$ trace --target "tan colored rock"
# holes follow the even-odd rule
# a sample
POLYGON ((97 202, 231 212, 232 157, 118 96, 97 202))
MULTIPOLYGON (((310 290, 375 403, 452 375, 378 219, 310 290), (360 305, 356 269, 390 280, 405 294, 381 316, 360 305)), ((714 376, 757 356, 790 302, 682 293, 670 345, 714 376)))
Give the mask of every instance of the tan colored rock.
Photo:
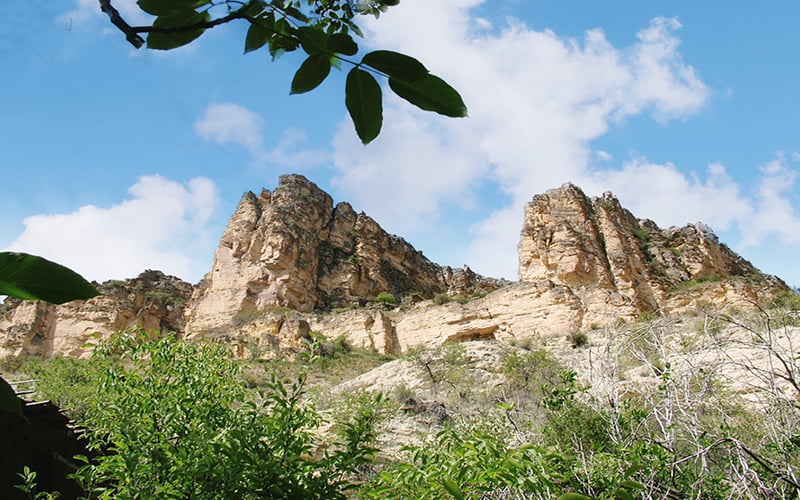
POLYGON ((398 340, 395 323, 386 312, 378 309, 364 309, 347 311, 332 315, 317 315, 310 318, 312 330, 322 333, 327 339, 335 339, 339 337, 345 337, 351 345, 361 348, 373 349, 384 354, 399 354, 402 348, 398 340))
POLYGON ((298 175, 281 176, 277 189, 272 192, 265 190, 257 197, 251 192, 243 196, 222 237, 214 259, 213 268, 198 286, 187 311, 187 326, 190 336, 204 335, 208 331, 230 327, 233 317, 245 310, 268 311, 283 307, 303 312, 364 305, 382 292, 392 293, 399 299, 412 292, 426 298, 449 291, 450 279, 457 275, 459 289, 474 291, 479 287, 491 289, 493 281, 485 280, 470 271, 467 277, 432 263, 403 239, 385 232, 373 219, 362 213, 356 213, 349 204, 342 202, 334 207, 332 198, 307 179, 298 175))
POLYGON ((85 301, 73 301, 58 306, 41 302, 8 300, 7 312, 0 314, 0 356, 9 355, 31 354, 47 357, 57 356, 86 357, 91 351, 84 346, 89 342, 104 338, 113 333, 132 326, 139 326, 165 334, 169 332, 182 333, 184 325, 183 308, 191 293, 191 285, 157 271, 146 271, 135 279, 122 282, 109 282, 98 286, 101 295, 85 301))
POLYGON ((515 284, 483 277, 468 269, 440 268, 402 239, 384 232, 374 220, 343 202, 334 206, 332 198, 301 175, 282 176, 276 190, 244 195, 224 231, 211 270, 195 288, 185 312, 182 301, 189 297, 191 286, 148 271, 132 283, 104 285, 104 296, 60 306, 11 302, 0 311, 0 354, 86 355, 83 345, 94 333, 103 336, 134 324, 163 332, 174 330, 190 338, 207 338, 227 343, 237 356, 264 359, 292 355, 309 347, 317 332, 329 340, 344 336, 353 345, 395 355, 416 346, 437 346, 452 341, 542 338, 561 339, 623 319, 633 320, 644 315, 665 315, 714 308, 718 310, 754 307, 790 290, 780 279, 764 275, 717 240, 712 231, 701 223, 661 230, 653 221, 636 219, 610 192, 592 200, 571 183, 537 196, 526 207, 519 248, 520 282, 515 284), (392 292, 402 306, 392 311, 372 304, 380 292, 392 292), (443 293, 459 300, 437 306, 429 299, 443 293))
MULTIPOLYGON (((775 289, 787 290, 786 285, 777 278, 765 275, 721 243, 708 227, 701 224, 691 224, 681 228, 660 229, 652 221, 636 219, 612 194, 606 193, 600 198, 589 199, 580 189, 570 183, 559 188, 536 196, 526 207, 519 249, 521 283, 548 280, 568 287, 580 300, 589 317, 610 306, 619 309, 623 316, 639 313, 667 312, 677 308, 670 301, 685 302, 686 295, 675 297, 676 288, 689 280, 738 280, 739 284, 727 286, 726 300, 769 298, 775 289)), ((695 296, 692 300, 703 300, 695 296)))

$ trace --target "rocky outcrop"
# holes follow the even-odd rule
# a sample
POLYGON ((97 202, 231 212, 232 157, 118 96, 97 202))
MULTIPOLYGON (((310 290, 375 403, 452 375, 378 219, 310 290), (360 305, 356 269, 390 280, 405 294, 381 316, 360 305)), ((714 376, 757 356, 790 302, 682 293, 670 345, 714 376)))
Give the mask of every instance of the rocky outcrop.
POLYGON ((258 196, 251 192, 245 193, 225 230, 215 255, 212 269, 197 287, 187 311, 188 330, 193 336, 231 326, 235 317, 245 311, 269 312, 279 307, 304 312, 365 305, 383 292, 393 294, 399 301, 405 297, 430 298, 439 293, 471 293, 477 290, 489 291, 502 285, 501 281, 485 279, 468 270, 454 270, 436 265, 401 238, 387 233, 365 213, 356 213, 348 203, 342 202, 334 206, 332 198, 307 179, 298 175, 281 176, 277 189, 272 192, 265 190, 258 196))
MULTIPOLYGON (((395 340, 385 352, 398 353, 412 346, 436 346, 450 341, 473 340, 517 340, 529 338, 570 337, 621 319, 628 320, 706 309, 746 308, 768 303, 789 289, 780 279, 762 273, 719 241, 709 228, 701 224, 691 224, 681 228, 660 229, 653 221, 636 219, 610 192, 592 200, 574 185, 567 185, 537 196, 526 206, 519 248, 520 282, 465 303, 451 303, 439 306, 423 303, 392 313, 390 324, 384 324, 382 330, 391 333, 395 340)), ((346 334, 356 345, 370 345, 371 334, 363 325, 373 313, 353 312, 349 314, 311 322, 312 328, 338 335, 346 334)))
POLYGON ((274 192, 245 193, 223 234, 211 270, 196 287, 150 270, 131 282, 108 282, 101 287, 102 295, 91 300, 58 306, 9 300, 0 310, 0 354, 86 355, 83 345, 92 333, 102 336, 135 324, 159 332, 176 331, 190 338, 207 338, 227 343, 236 356, 256 358, 288 357, 312 344, 343 338, 353 345, 395 355, 415 346, 435 346, 454 341, 570 337, 617 321, 679 313, 703 308, 754 307, 791 291, 780 279, 763 274, 723 244, 702 223, 661 230, 653 221, 637 219, 610 193, 591 199, 571 183, 537 196, 526 206, 519 248, 519 283, 484 278, 467 268, 455 269, 437 266, 401 238, 386 233, 375 221, 344 202, 334 205, 331 197, 302 176, 283 176, 274 192), (375 303, 380 293, 391 293, 401 307, 382 307, 375 303))
POLYGON ((60 356, 84 357, 90 352, 83 346, 94 338, 103 338, 115 332, 133 326, 139 326, 165 334, 169 332, 182 332, 184 328, 184 307, 191 294, 192 288, 190 284, 157 271, 146 271, 134 279, 123 281, 109 281, 97 286, 101 295, 85 301, 74 301, 58 306, 41 302, 21 301, 9 298, 3 305, 0 314, 0 356, 27 354, 47 357, 60 356))
POLYGON ((653 221, 636 219, 610 192, 592 200, 571 183, 537 196, 526 206, 519 250, 519 274, 521 282, 549 281, 556 285, 566 286, 580 300, 582 309, 589 315, 610 305, 624 315, 643 313, 668 312, 674 308, 674 298, 681 304, 685 295, 677 293, 683 284, 692 281, 719 282, 731 299, 752 299, 769 292, 776 287, 785 289, 786 285, 777 278, 760 273, 754 266, 720 243, 710 228, 702 224, 691 224, 681 228, 660 229, 653 221))

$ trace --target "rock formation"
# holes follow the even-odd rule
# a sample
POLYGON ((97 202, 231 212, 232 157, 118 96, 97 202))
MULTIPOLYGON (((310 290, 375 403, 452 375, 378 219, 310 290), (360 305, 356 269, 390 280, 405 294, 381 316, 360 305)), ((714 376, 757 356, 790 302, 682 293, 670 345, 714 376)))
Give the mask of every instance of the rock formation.
POLYGON ((430 298, 439 293, 471 293, 478 289, 488 291, 499 287, 499 281, 485 279, 468 270, 456 271, 436 265, 401 238, 387 233, 372 219, 363 213, 356 213, 348 203, 342 202, 334 206, 332 198, 307 179, 298 175, 281 176, 277 189, 272 192, 264 189, 258 197, 252 192, 245 193, 224 232, 214 258, 212 269, 197 287, 187 310, 188 331, 196 334, 230 326, 235 317, 249 311, 267 312, 281 307, 303 312, 364 305, 383 291, 400 299, 407 295, 430 298))
POLYGON ((666 312, 674 307, 671 301, 678 286, 691 280, 720 281, 738 280, 742 286, 735 287, 746 297, 756 298, 757 292, 786 285, 776 278, 763 275, 751 264, 720 243, 710 228, 701 224, 690 224, 682 228, 660 229, 653 221, 636 219, 610 192, 599 198, 589 199, 577 186, 566 184, 560 188, 536 196, 526 207, 519 249, 519 274, 521 282, 550 282, 568 287, 580 300, 587 314, 611 304, 623 313, 666 312))
POLYGON ((108 282, 101 287, 102 296, 61 306, 10 300, 0 307, 0 354, 87 355, 82 346, 91 334, 104 335, 135 324, 162 332, 175 331, 189 338, 208 338, 227 343, 238 357, 266 358, 287 355, 307 347, 312 340, 346 338, 352 345, 397 354, 413 346, 436 346, 451 341, 573 336, 615 321, 685 312, 702 308, 751 307, 790 290, 780 279, 763 274, 720 242, 710 229, 700 223, 662 230, 651 221, 637 219, 609 193, 592 200, 571 183, 537 196, 526 206, 519 248, 519 283, 484 278, 468 269, 440 268, 399 237, 387 234, 374 220, 343 202, 334 206, 332 198, 303 176, 282 176, 276 190, 245 194, 223 233, 211 270, 196 287, 151 270, 129 282, 108 282), (388 309, 374 303, 380 292, 392 293, 402 306, 388 309))
POLYGON ((190 284, 157 271, 145 271, 135 279, 123 281, 109 281, 97 286, 101 295, 85 301, 74 301, 58 306, 41 302, 20 301, 9 297, 0 309, 0 356, 13 355, 69 356, 80 357, 88 355, 88 351, 83 346, 94 336, 104 337, 114 332, 133 326, 139 325, 148 330, 154 330, 164 334, 168 332, 182 332, 184 328, 183 308, 193 289, 190 284))
MULTIPOLYGON (((700 307, 748 307, 771 300, 776 290, 788 289, 778 278, 764 275, 720 243, 710 229, 700 224, 662 230, 651 221, 637 219, 609 193, 591 200, 571 183, 536 197, 526 207, 520 243, 520 283, 503 286, 487 295, 464 293, 461 301, 437 305, 427 300, 389 312, 379 308, 358 308, 334 314, 300 314, 311 330, 330 338, 345 337, 354 345, 397 354, 412 346, 437 346, 449 341, 485 339, 521 339, 533 337, 573 336, 622 318, 628 320, 696 309, 700 307)), ((218 285, 202 289, 200 298, 208 303, 217 295, 238 294, 228 309, 220 308, 221 318, 210 331, 222 330, 237 352, 260 356, 269 351, 275 354, 275 338, 280 337, 283 348, 297 349, 303 346, 279 333, 281 326, 272 314, 263 313, 256 307, 244 309, 241 301, 247 297, 241 284, 226 288, 221 273, 211 275, 218 285), (245 324, 227 327, 249 317, 245 324), (231 321, 231 311, 238 311, 231 321)), ((262 242, 273 230, 249 229, 223 243, 217 259, 220 269, 236 269, 255 265, 252 260, 227 259, 230 241, 262 242)), ((322 276, 336 275, 338 280, 322 279, 317 283, 362 283, 347 258, 340 268, 328 266, 322 276)), ((484 278, 469 275, 468 271, 452 272, 440 290, 463 281, 465 291, 475 290, 475 283, 486 283, 484 278)), ((336 287, 336 292, 354 303, 364 299, 353 285, 336 287)), ((364 262, 372 262, 368 269, 379 269, 380 254, 373 250, 358 256, 364 262)), ((255 223, 241 224, 235 214, 229 227, 255 227, 255 223)), ((324 286, 310 284, 317 297, 325 296, 324 286)), ((372 290, 392 289, 389 280, 381 278, 381 285, 372 290)), ((337 248, 345 248, 347 240, 337 239, 337 248)), ((254 212, 240 207, 237 214, 254 212)), ((193 307, 203 308, 203 302, 195 302, 193 307)), ((275 290, 267 285, 260 290, 275 290)))

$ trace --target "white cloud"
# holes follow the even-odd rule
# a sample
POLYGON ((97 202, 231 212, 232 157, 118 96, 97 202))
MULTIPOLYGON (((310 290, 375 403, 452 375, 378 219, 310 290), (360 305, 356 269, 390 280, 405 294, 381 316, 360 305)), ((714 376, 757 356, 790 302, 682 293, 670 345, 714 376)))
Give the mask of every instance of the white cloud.
POLYGON ((257 167, 274 167, 298 172, 321 165, 329 159, 329 152, 302 148, 308 138, 302 130, 290 128, 283 131, 272 149, 268 148, 264 142, 265 126, 263 118, 258 114, 238 104, 226 102, 210 104, 199 119, 194 122, 195 130, 201 138, 221 146, 232 145, 243 147, 248 151, 257 167))
POLYGON ((798 162, 797 153, 789 155, 778 153, 774 159, 760 167, 761 176, 754 198, 754 210, 742 225, 742 246, 750 246, 759 244, 771 235, 777 236, 782 243, 800 243, 800 217, 797 204, 798 181, 798 170, 790 168, 790 161, 798 162))
POLYGON ((347 120, 334 140, 334 164, 339 173, 332 183, 348 198, 396 232, 435 227, 442 210, 455 202, 470 207, 479 195, 477 190, 491 182, 499 187, 502 199, 479 199, 485 205, 502 207, 474 226, 467 264, 484 273, 515 278, 517 265, 516 248, 524 204, 533 194, 571 181, 581 185, 598 180, 591 170, 594 158, 609 159, 591 151, 590 142, 606 133, 613 124, 631 115, 650 112, 659 120, 683 117, 699 110, 707 100, 710 92, 678 52, 677 21, 658 17, 638 33, 638 42, 627 48, 613 47, 600 29, 589 30, 581 40, 561 37, 549 30, 536 31, 513 19, 501 31, 486 31, 485 24, 470 18, 470 9, 480 4, 482 0, 406 0, 379 21, 368 38, 375 45, 415 55, 459 90, 470 108, 468 119, 452 120, 421 112, 391 97, 384 108, 384 130, 378 141, 364 149, 356 139, 347 120), (408 26, 414 26, 414 37, 408 37, 408 26))
POLYGON ((623 205, 638 217, 652 219, 662 226, 683 225, 689 222, 703 222, 718 230, 727 230, 746 219, 752 211, 751 202, 729 175, 722 164, 710 164, 704 180, 695 175, 686 175, 673 164, 654 164, 641 157, 625 163, 622 168, 597 171, 581 180, 581 187, 588 193, 599 195, 602 191, 611 190, 619 198, 623 205))
POLYGON ((259 155, 264 151, 263 136, 263 119, 256 113, 234 103, 216 103, 208 106, 203 115, 194 124, 195 131, 204 139, 219 145, 235 144, 244 147, 254 155, 259 155))
POLYGON ((157 175, 141 177, 129 190, 131 198, 108 208, 86 205, 69 214, 37 215, 24 219, 25 230, 6 250, 26 252, 42 256, 72 268, 87 278, 95 280, 122 279, 133 277, 146 269, 157 269, 195 282, 207 269, 194 268, 194 255, 200 247, 207 252, 216 242, 209 242, 205 228, 218 203, 218 192, 213 182, 206 178, 194 178, 184 185, 157 175))

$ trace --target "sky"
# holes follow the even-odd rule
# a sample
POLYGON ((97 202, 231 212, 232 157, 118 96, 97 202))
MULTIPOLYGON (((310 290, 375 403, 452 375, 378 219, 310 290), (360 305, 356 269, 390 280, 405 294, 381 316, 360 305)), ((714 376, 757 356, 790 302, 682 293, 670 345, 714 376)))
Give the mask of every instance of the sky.
MULTIPOLYGON (((800 2, 789 0, 744 1, 648 0, 403 0, 378 19, 363 17, 362 52, 379 48, 411 54, 459 90, 469 109, 469 118, 454 119, 420 111, 386 92, 381 136, 366 148, 357 140, 343 102, 345 66, 309 94, 289 96, 290 81, 303 56, 291 53, 273 62, 265 50, 243 55, 246 25, 232 23, 212 30, 190 45, 170 52, 134 49, 101 13, 96 0, 5 1, 0 4, 1 117, 0 122, 0 249, 33 253, 57 261, 96 281, 131 278, 146 269, 157 269, 194 283, 210 270, 217 241, 243 192, 275 188, 280 174, 302 173, 334 197, 373 217, 388 231, 402 236, 436 263, 457 267, 466 265, 485 275, 515 279, 523 208, 533 196, 571 181, 593 197, 611 190, 626 208, 665 227, 702 222, 712 227, 723 242, 765 271, 800 286, 800 197, 798 193, 800 158, 800 29, 800 2)), ((115 0, 114 4, 132 25, 146 22, 131 0, 115 0)))

